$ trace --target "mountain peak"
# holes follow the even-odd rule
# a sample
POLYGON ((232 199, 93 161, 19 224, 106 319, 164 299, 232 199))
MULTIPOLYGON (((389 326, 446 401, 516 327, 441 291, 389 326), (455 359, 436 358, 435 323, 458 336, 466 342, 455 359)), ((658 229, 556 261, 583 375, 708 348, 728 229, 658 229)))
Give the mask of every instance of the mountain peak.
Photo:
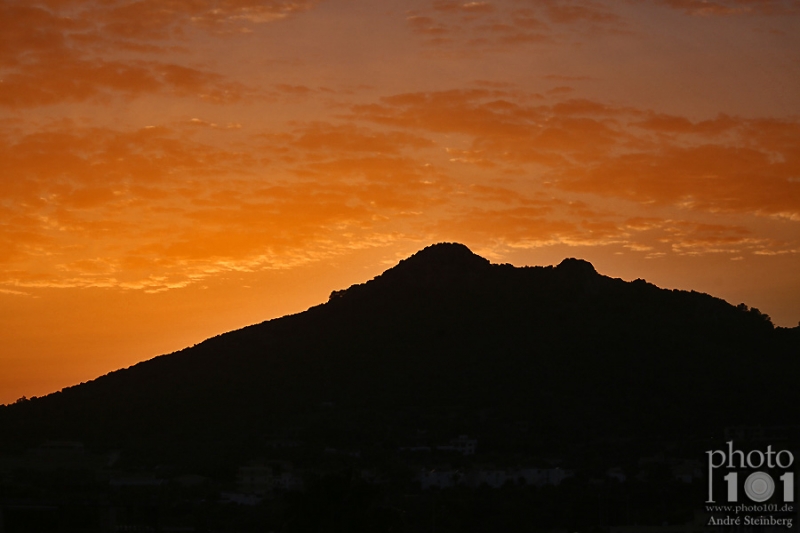
POLYGON ((346 291, 334 291, 333 296, 341 296, 345 292, 359 291, 362 287, 379 285, 384 286, 388 283, 397 287, 430 287, 448 285, 474 281, 475 277, 488 270, 491 264, 488 260, 475 254, 465 244, 444 242, 430 245, 407 258, 402 260, 396 265, 365 284, 355 285, 346 291))
POLYGON ((404 260, 400 261, 398 265, 386 272, 385 274, 392 272, 425 277, 436 276, 459 276, 466 273, 484 269, 491 264, 488 260, 475 254, 464 244, 444 242, 428 246, 404 260))
POLYGON ((466 245, 459 243, 443 242, 428 246, 409 257, 406 261, 437 263, 443 265, 476 264, 488 264, 489 261, 472 252, 466 245))
POLYGON ((573 258, 566 258, 557 266, 557 270, 572 274, 581 275, 598 274, 592 263, 585 260, 573 258))

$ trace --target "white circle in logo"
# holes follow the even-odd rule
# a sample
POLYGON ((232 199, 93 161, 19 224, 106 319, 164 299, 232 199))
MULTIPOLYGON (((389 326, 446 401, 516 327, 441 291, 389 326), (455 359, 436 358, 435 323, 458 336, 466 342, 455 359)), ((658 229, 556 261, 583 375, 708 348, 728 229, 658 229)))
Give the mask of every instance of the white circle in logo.
POLYGON ((767 500, 773 495, 775 488, 774 482, 771 476, 764 472, 755 472, 747 477, 744 483, 744 488, 745 492, 750 499, 755 502, 762 502, 767 500))

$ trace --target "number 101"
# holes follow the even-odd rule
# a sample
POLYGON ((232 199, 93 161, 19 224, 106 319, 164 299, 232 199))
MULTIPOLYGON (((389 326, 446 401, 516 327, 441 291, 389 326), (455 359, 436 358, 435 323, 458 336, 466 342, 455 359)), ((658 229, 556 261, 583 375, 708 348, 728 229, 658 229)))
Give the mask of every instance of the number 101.
MULTIPOLYGON (((749 475, 744 482, 744 491, 750 500, 757 502, 764 502, 771 498, 775 490, 775 484, 772 477, 767 473, 758 471, 749 475)), ((783 502, 794 502, 794 472, 786 472, 779 478, 783 483, 783 502)), ((722 478, 727 481, 728 495, 728 502, 738 502, 738 472, 731 472, 722 478)))

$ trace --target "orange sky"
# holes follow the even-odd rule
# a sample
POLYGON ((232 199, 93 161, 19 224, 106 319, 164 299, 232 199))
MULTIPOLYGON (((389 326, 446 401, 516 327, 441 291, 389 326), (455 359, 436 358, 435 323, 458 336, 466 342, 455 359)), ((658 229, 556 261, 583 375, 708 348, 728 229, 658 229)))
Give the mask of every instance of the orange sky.
POLYGON ((0 403, 51 392, 223 332, 323 303, 330 292, 368 279, 429 243, 458 240, 497 263, 553 264, 568 256, 586 258, 603 274, 626 279, 644 278, 663 287, 697 290, 756 307, 784 327, 797 325, 800 313, 800 0, 503 0, 472 2, 431 0, 0 0, 0 403))

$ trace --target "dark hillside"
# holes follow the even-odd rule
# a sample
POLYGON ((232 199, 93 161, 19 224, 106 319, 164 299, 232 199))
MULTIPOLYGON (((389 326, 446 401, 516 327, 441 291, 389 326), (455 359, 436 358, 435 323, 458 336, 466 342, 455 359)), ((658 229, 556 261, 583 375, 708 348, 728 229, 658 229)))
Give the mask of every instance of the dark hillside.
POLYGON ((624 436, 710 434, 732 424, 780 424, 797 417, 800 406, 795 380, 800 371, 800 329, 775 329, 766 315, 704 294, 660 289, 642 280, 627 282, 602 276, 588 262, 568 258, 556 267, 517 267, 491 264, 460 244, 440 244, 426 248, 371 281, 332 293, 328 302, 303 312, 211 338, 193 347, 156 358, 48 396, 0 408, 0 445, 7 450, 27 448, 47 439, 78 439, 97 449, 160 450, 211 449, 244 456, 265 439, 299 429, 329 442, 389 446, 422 420, 446 420, 454 431, 474 433, 491 426, 496 437, 507 424, 522 420, 535 427, 541 447, 554 446, 564 438, 599 439, 624 436), (321 405, 333 406, 333 414, 320 414, 321 405))

